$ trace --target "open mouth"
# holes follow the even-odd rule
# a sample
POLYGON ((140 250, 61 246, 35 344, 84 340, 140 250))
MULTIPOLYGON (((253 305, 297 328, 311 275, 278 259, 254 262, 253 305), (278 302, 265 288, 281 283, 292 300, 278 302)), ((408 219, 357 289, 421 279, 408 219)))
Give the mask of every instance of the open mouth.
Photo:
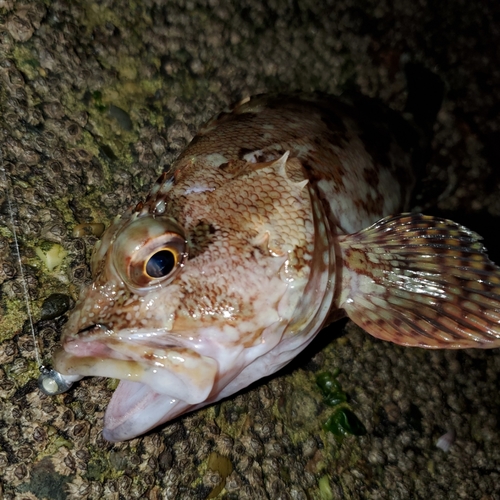
POLYGON ((160 335, 148 330, 124 330, 116 332, 103 325, 97 324, 85 328, 76 335, 68 336, 63 340, 63 348, 56 352, 53 359, 55 368, 64 375, 101 376, 145 384, 156 393, 184 401, 190 404, 197 404, 207 399, 215 382, 219 364, 215 359, 203 355, 191 348, 180 344, 179 339, 173 338, 164 332, 160 335))
POLYGON ((121 379, 106 411, 103 436, 106 440, 115 442, 130 439, 197 406, 202 406, 210 397, 218 374, 219 364, 214 358, 200 354, 189 340, 162 330, 130 329, 114 330, 103 324, 91 324, 75 334, 67 332, 63 335, 63 347, 53 354, 53 367, 63 375, 98 376, 121 379))
POLYGON ((103 436, 107 441, 116 442, 133 438, 183 413, 192 406, 187 403, 163 394, 156 393, 147 385, 135 382, 121 381, 114 393, 106 411, 104 422, 103 436))

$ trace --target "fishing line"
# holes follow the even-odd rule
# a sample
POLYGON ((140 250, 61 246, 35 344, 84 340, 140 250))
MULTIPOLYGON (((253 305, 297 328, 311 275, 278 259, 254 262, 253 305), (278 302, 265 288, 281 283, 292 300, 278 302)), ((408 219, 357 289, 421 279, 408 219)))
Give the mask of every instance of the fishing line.
POLYGON ((10 193, 11 183, 8 179, 3 160, 3 154, 0 149, 0 175, 5 187, 5 194, 14 244, 16 257, 23 289, 24 299, 29 322, 30 329, 33 340, 36 361, 41 373, 38 380, 39 389, 45 394, 50 395, 55 395, 65 392, 72 386, 73 382, 82 378, 81 376, 63 375, 52 368, 42 364, 35 331, 28 286, 25 276, 15 224, 13 206, 13 198, 10 193))

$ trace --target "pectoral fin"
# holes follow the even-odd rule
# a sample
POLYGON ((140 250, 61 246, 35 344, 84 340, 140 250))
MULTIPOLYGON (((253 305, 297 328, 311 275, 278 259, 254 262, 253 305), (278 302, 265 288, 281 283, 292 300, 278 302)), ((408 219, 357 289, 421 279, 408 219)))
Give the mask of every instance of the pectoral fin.
POLYGON ((375 337, 402 345, 432 348, 489 348, 500 347, 500 269, 487 256, 479 235, 452 221, 416 214, 402 214, 385 218, 366 229, 357 233, 340 237, 339 242, 343 260, 342 289, 338 303, 353 321, 375 337))

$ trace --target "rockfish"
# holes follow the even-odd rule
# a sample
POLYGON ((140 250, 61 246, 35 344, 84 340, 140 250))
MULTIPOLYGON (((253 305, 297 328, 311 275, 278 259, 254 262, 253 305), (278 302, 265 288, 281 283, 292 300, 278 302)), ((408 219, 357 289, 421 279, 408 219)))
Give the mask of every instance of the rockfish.
POLYGON ((477 234, 454 222, 418 214, 400 213, 408 210, 415 179, 413 164, 416 139, 402 132, 410 128, 400 116, 368 101, 354 104, 347 99, 317 95, 259 96, 243 101, 208 122, 141 203, 115 219, 96 246, 92 258, 93 283, 84 289, 64 328, 61 349, 54 354, 54 367, 69 377, 102 376, 121 379, 106 411, 103 435, 109 441, 128 440, 178 416, 231 395, 260 378, 275 373, 306 347, 324 326, 345 315, 375 337, 403 345, 430 348, 490 348, 500 346, 500 269, 489 260, 477 234))

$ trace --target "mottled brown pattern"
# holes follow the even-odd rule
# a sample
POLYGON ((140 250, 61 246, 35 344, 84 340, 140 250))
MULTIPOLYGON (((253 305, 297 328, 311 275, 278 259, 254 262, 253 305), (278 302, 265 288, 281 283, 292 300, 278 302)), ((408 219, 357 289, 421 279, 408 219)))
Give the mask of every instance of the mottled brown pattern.
MULTIPOLYGON (((203 115, 207 117, 238 96, 261 91, 320 88, 337 93, 355 83, 365 94, 378 95, 395 109, 403 109, 406 93, 401 52, 438 71, 449 92, 435 127, 434 154, 419 202, 480 230, 490 241, 485 245, 495 254, 500 200, 498 193, 500 72, 495 71, 499 36, 499 2, 379 2, 332 1, 252 2, 249 9, 236 2, 162 2, 15 0, 2 3, 1 92, 2 149, 8 177, 17 190, 15 214, 23 261, 27 266, 35 316, 49 293, 63 293, 73 297, 90 278, 86 265, 95 238, 72 238, 72 227, 83 222, 108 222, 144 195, 158 173, 167 167, 186 145, 203 115), (69 253, 61 268, 49 274, 30 249, 44 239, 40 231, 55 224, 68 230, 59 241, 69 253), (132 131, 125 131, 92 96, 101 93, 104 105, 119 105, 130 117, 132 131), (67 132, 76 122, 83 132, 76 142, 67 132), (119 159, 109 159, 102 150, 112 150, 119 159), (55 195, 46 196, 46 183, 55 189, 55 195)), ((494 498, 499 495, 500 438, 498 428, 500 352, 423 352, 373 340, 349 321, 322 333, 323 338, 338 337, 310 359, 309 355, 298 360, 299 368, 261 382, 248 391, 178 420, 127 444, 110 445, 102 439, 102 417, 115 385, 102 377, 83 380, 68 393, 53 398, 42 395, 36 386, 35 342, 28 348, 22 288, 12 250, 12 238, 4 231, 0 239, 1 318, 0 373, 1 408, 0 495, 5 500, 93 500, 117 496, 126 500, 171 498, 187 500, 209 496, 218 475, 207 468, 207 458, 215 451, 230 459, 235 468, 218 499, 319 498, 329 486, 334 498, 494 498), (353 396, 353 410, 368 428, 367 437, 345 439, 341 446, 320 427, 333 410, 323 404, 313 381, 315 373, 340 367, 342 387, 353 396), (457 441, 448 454, 433 446, 441 433, 456 430, 457 441)), ((58 341, 63 318, 36 323, 37 343, 46 362, 58 341)), ((425 109, 431 94, 416 102, 425 109)), ((2 209, 2 225, 8 226, 8 213, 2 209)))
POLYGON ((190 234, 189 247, 189 252, 190 258, 194 258, 205 251, 209 250, 211 244, 216 238, 216 233, 217 231, 211 223, 200 221, 197 225, 193 227, 190 234))
MULTIPOLYGON (((411 167, 411 152, 416 144, 410 128, 403 120, 379 105, 367 105, 363 99, 361 110, 351 104, 349 99, 334 98, 318 94, 302 94, 287 96, 257 96, 235 106, 233 113, 226 113, 208 122, 189 147, 178 160, 176 168, 181 170, 187 167, 193 158, 204 155, 221 154, 227 161, 240 159, 256 150, 255 159, 267 161, 277 158, 287 151, 301 160, 315 189, 332 221, 346 232, 358 230, 389 212, 396 213, 407 206, 413 182, 411 167), (364 194, 357 189, 360 179, 366 179, 374 192, 364 194), (320 180, 328 181, 328 188, 317 187, 320 180), (384 180, 379 179, 381 172, 385 173, 384 180), (368 108, 369 116, 362 114, 368 108)), ((359 99, 353 99, 357 107, 359 99)))
POLYGON ((358 231, 384 215, 401 210, 408 202, 412 184, 400 186, 398 180, 412 178, 411 141, 400 141, 402 133, 393 115, 363 101, 366 116, 344 99, 316 95, 260 96, 244 101, 209 122, 172 167, 173 177, 163 173, 146 199, 108 228, 93 258, 94 285, 84 291, 64 330, 63 347, 53 360, 62 373, 81 375, 96 374, 124 379, 109 407, 104 434, 110 440, 128 439, 195 406, 207 404, 241 389, 263 374, 272 373, 299 352, 326 323, 345 313, 372 335, 401 344, 433 348, 490 347, 500 344, 497 286, 481 285, 483 276, 495 282, 498 270, 487 258, 475 234, 449 221, 406 215, 385 218, 363 231, 358 231), (141 382, 140 397, 147 405, 153 402, 162 411, 150 421, 139 418, 119 401, 138 389, 130 381, 141 382), (164 268, 155 251, 167 253, 176 257, 164 268), (147 263, 162 271, 153 277, 143 271, 147 263), (494 303, 485 309, 481 293, 494 303))
POLYGON ((477 234, 453 222, 417 214, 390 217, 359 233, 341 242, 344 265, 348 271, 344 285, 351 290, 342 298, 343 306, 351 318, 376 337, 405 345, 433 348, 496 347, 500 345, 500 268, 489 260, 477 234), (349 272, 356 276, 349 285, 349 272))
MULTIPOLYGON (((192 385, 193 394, 203 394, 207 404, 246 385, 259 376, 252 363, 262 364, 266 373, 279 368, 316 334, 327 319, 340 316, 332 299, 340 293, 336 234, 358 230, 385 214, 402 209, 409 197, 411 184, 392 191, 402 168, 411 177, 410 151, 400 147, 390 126, 378 124, 378 116, 367 118, 347 100, 318 94, 278 96, 259 96, 245 100, 208 122, 169 170, 161 175, 145 201, 115 220, 96 247, 92 262, 94 284, 85 290, 65 327, 62 343, 66 351, 55 356, 55 365, 74 374, 100 373, 108 376, 115 370, 120 379, 130 370, 135 380, 153 384, 146 376, 157 372, 155 357, 149 354, 150 343, 157 344, 156 354, 167 361, 168 375, 178 371, 183 378, 182 366, 170 359, 179 349, 170 347, 173 343, 186 348, 183 358, 191 363, 198 359, 200 372, 192 380, 214 377, 207 389, 192 385), (143 271, 149 259, 164 249, 176 256, 173 267, 153 278, 143 271), (237 352, 242 349, 261 354, 244 355, 240 363, 237 352), (216 358, 220 371, 216 377, 211 370, 216 358), (98 359, 105 357, 110 368, 101 368, 98 359), (376 147, 370 143, 370 132, 374 132, 376 147)), ((109 439, 124 439, 135 434, 119 430, 109 439)), ((185 411, 185 401, 177 411, 185 411)))

